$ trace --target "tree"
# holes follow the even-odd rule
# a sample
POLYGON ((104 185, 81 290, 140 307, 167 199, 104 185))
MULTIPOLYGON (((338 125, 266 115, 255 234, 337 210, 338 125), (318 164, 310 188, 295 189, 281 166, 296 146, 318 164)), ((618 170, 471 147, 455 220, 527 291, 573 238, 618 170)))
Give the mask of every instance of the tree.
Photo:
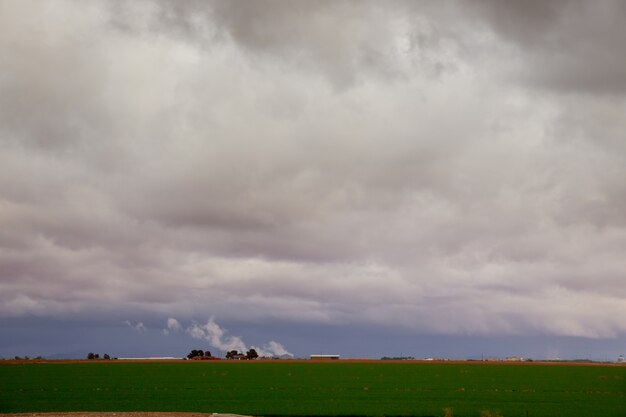
MULTIPOLYGON (((201 357, 205 356, 205 352, 203 350, 199 350, 195 349, 191 351, 187 356, 188 359, 191 359, 195 357, 201 357)), ((209 354, 210 356, 210 351, 209 354)))
POLYGON ((103 359, 108 360, 110 360, 110 356, 109 355, 105 353, 103 357, 103 359))
POLYGON ((90 360, 94 360, 96 358, 94 353, 92 352, 91 352, 87 355, 87 359, 90 360))
POLYGON ((232 350, 228 352, 227 352, 225 356, 228 359, 233 359, 239 355, 239 352, 236 350, 232 350))
POLYGON ((253 348, 249 349, 246 354, 247 359, 252 360, 258 358, 259 356, 255 349, 253 348))

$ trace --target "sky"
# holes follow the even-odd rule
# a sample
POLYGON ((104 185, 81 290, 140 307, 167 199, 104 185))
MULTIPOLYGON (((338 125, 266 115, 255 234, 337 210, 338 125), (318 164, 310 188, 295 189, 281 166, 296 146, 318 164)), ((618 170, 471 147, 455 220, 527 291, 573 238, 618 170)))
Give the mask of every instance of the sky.
POLYGON ((516 355, 529 357, 615 359, 626 352, 626 191, 626 3, 619 1, 345 1, 44 1, 0 0, 0 356, 84 357, 90 351, 119 356, 184 356, 192 349, 211 349, 215 354, 254 347, 267 354, 305 356, 316 352, 356 357, 400 356, 469 358, 516 355))

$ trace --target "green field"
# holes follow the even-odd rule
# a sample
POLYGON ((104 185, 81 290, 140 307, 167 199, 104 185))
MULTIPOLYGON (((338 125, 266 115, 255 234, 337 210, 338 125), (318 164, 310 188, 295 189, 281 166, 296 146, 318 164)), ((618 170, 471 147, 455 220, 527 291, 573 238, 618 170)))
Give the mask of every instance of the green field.
POLYGON ((397 363, 376 362, 368 363, 328 363, 277 361, 248 363, 221 362, 126 363, 114 362, 0 364, 0 412, 89 411, 179 411, 216 412, 271 416, 442 416, 446 407, 451 408, 455 417, 480 416, 485 409, 503 416, 626 417, 626 367, 612 366, 560 366, 477 364, 397 363))

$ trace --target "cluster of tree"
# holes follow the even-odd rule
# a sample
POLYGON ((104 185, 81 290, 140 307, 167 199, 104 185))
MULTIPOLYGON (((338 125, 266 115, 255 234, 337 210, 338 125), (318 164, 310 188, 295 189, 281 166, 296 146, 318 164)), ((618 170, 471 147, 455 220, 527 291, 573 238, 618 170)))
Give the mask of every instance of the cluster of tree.
MULTIPOLYGON (((245 354, 241 353, 236 350, 231 350, 225 354, 226 359, 241 360, 252 360, 258 358, 259 356, 255 349, 249 349, 245 354)), ((193 349, 187 356, 188 359, 201 358, 213 358, 210 351, 204 351, 200 349, 193 349)))
POLYGON ((210 351, 204 351, 200 349, 193 349, 187 356, 187 358, 190 359, 197 357, 210 357, 212 356, 210 351))
MULTIPOLYGON (((87 356, 87 359, 90 360, 96 360, 100 359, 100 355, 97 353, 90 352, 87 356)), ((106 360, 110 360, 111 359, 109 355, 105 353, 102 359, 106 360)))
POLYGON ((236 350, 232 350, 226 353, 225 357, 228 359, 234 359, 243 360, 241 359, 252 360, 258 358, 259 356, 255 349, 251 348, 253 349, 248 350, 245 355, 241 353, 236 350))
POLYGON ((21 356, 15 356, 14 359, 17 360, 29 360, 33 359, 36 360, 40 360, 45 359, 41 356, 38 356, 34 358, 30 358, 29 356, 19 357, 21 356))

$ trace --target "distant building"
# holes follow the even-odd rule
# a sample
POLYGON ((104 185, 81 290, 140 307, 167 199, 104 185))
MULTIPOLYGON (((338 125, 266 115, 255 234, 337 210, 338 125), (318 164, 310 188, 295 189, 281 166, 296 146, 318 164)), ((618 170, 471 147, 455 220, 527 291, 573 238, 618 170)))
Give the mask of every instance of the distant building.
POLYGON ((338 360, 340 357, 340 355, 333 355, 335 354, 327 355, 323 355, 319 354, 317 355, 310 355, 310 359, 313 360, 338 360))
POLYGON ((620 355, 617 360, 617 363, 626 363, 626 360, 623 355, 620 355))
POLYGON ((177 357, 128 357, 124 358, 116 358, 114 359, 123 360, 136 361, 140 360, 144 360, 148 361, 152 360, 153 361, 174 360, 181 360, 181 358, 177 357))

